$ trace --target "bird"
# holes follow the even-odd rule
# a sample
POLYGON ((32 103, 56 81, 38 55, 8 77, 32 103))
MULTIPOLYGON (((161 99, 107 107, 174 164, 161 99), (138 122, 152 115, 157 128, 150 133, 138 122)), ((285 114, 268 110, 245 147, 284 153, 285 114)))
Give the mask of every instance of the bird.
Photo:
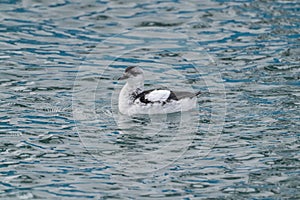
POLYGON ((122 114, 132 116, 130 115, 143 114, 165 114, 177 112, 182 112, 190 110, 196 107, 197 103, 197 96, 201 94, 201 91, 194 93, 183 91, 173 91, 166 88, 161 88, 146 90, 144 90, 144 72, 140 67, 136 66, 128 66, 123 74, 118 80, 126 80, 126 83, 121 90, 119 94, 118 104, 119 112, 122 114))

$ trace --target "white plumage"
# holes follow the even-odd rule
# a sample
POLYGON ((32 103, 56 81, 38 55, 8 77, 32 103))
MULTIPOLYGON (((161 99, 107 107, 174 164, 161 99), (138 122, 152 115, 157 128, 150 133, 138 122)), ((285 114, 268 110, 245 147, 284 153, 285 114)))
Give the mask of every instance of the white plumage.
POLYGON ((167 90, 154 90, 149 93, 145 95, 145 97, 148 101, 157 102, 163 102, 167 100, 170 95, 171 91, 167 90))

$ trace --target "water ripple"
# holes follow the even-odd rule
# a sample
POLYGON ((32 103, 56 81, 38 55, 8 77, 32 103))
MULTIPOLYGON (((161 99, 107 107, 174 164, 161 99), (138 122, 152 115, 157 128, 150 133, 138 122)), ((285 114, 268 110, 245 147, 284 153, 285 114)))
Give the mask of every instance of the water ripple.
POLYGON ((299 6, 297 1, 222 1, 218 0, 198 1, 146 1, 142 2, 126 1, 51 1, 24 0, 20 1, 4 1, 0 3, 0 67, 0 199, 72 199, 76 198, 91 199, 113 198, 126 199, 170 198, 191 199, 299 199, 299 93, 299 6), (127 65, 140 65, 146 72, 146 88, 161 86, 175 89, 202 90, 197 111, 186 114, 177 114, 160 117, 141 116, 128 119, 117 114, 117 96, 122 84, 116 80, 127 65), (223 114, 221 108, 227 106, 224 124, 219 123, 223 114), (226 89, 226 99, 219 88, 223 83, 226 89), (222 133, 216 137, 216 131, 222 133))

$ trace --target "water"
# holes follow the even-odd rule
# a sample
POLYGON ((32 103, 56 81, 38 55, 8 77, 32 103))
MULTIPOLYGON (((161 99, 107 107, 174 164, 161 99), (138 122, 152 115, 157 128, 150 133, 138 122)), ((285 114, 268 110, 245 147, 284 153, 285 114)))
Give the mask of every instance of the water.
POLYGON ((0 60, 1 64, 0 83, 0 199, 148 199, 152 198, 165 199, 299 199, 299 157, 299 71, 299 34, 300 30, 299 1, 145 1, 138 3, 134 1, 63 1, 49 2, 25 0, 21 1, 1 1, 0 6, 0 60), (117 113, 117 96, 123 84, 116 79, 128 65, 139 65, 144 69, 147 79, 145 83, 147 88, 160 87, 192 91, 202 90, 197 109, 187 113, 149 116, 125 117, 117 113))

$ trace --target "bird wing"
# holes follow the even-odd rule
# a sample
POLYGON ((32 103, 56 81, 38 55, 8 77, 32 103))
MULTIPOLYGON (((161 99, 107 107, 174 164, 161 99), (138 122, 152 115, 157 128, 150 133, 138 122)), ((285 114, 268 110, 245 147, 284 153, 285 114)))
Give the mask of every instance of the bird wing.
POLYGON ((169 97, 171 93, 171 91, 167 90, 154 90, 145 95, 145 99, 152 102, 162 102, 166 101, 169 97))
POLYGON ((201 92, 193 93, 182 91, 178 91, 174 92, 170 90, 166 89, 153 89, 151 90, 143 91, 136 96, 134 101, 138 100, 143 103, 147 103, 164 102, 172 101, 173 100, 177 101, 184 98, 192 98, 199 95, 200 93, 201 92))
POLYGON ((139 101, 143 103, 147 103, 164 102, 168 101, 173 95, 173 94, 170 90, 162 89, 153 89, 151 90, 147 90, 140 93, 136 96, 134 101, 138 100, 139 101))

